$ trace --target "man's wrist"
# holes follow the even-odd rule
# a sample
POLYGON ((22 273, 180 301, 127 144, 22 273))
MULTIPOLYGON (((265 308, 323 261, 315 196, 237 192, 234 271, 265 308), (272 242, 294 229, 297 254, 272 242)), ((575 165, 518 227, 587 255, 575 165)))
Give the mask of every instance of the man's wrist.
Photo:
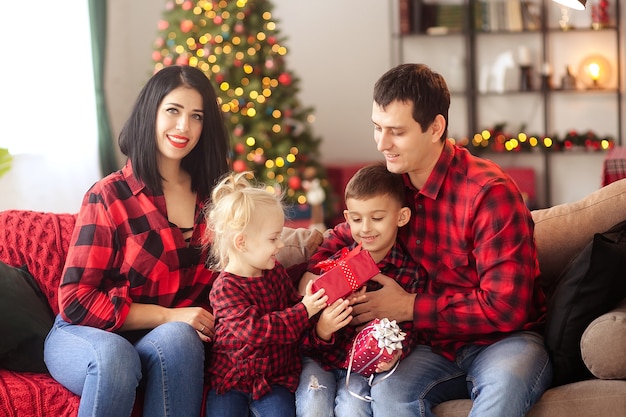
POLYGON ((409 293, 407 299, 407 305, 406 305, 404 310, 406 315, 404 320, 402 321, 408 321, 413 322, 414 320, 415 302, 417 295, 418 294, 413 293, 409 293))

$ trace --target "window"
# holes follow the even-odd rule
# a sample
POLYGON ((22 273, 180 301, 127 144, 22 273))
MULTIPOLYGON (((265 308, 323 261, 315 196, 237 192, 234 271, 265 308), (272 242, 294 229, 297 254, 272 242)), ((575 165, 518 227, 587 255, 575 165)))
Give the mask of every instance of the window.
POLYGON ((8 42, 2 55, 3 75, 0 79, 1 103, 0 119, 4 130, 0 138, 0 147, 8 148, 14 159, 13 167, 6 176, 0 179, 0 191, 3 196, 0 202, 0 209, 13 208, 78 211, 83 194, 99 175, 97 153, 97 125, 92 63, 88 5, 86 1, 55 2, 26 2, 10 1, 4 3, 0 19, 3 37, 8 42))

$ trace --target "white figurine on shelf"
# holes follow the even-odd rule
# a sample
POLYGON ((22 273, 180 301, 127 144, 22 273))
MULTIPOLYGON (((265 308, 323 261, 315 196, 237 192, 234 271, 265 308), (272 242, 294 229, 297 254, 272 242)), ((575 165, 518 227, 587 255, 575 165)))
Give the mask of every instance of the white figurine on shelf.
POLYGON ((318 178, 312 180, 303 182, 303 186, 306 190, 307 203, 311 206, 311 223, 308 229, 315 229, 323 233, 325 232, 327 228, 324 223, 323 204, 325 200, 326 196, 325 192, 318 178))

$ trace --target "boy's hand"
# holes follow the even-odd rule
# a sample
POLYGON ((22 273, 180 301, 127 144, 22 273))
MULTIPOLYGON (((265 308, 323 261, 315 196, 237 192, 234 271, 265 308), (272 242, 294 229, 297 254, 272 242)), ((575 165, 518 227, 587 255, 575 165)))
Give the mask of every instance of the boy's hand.
POLYGON ((400 358, 402 351, 398 349, 394 354, 390 361, 388 362, 382 362, 378 363, 375 372, 378 373, 385 372, 391 370, 396 363, 400 358))
POLYGON ((316 325, 316 332, 319 338, 325 341, 330 341, 333 333, 339 330, 347 325, 351 322, 352 318, 351 314, 352 310, 348 300, 339 299, 323 310, 316 325))
POLYGON ((301 302, 303 303, 306 308, 309 319, 316 314, 321 310, 326 307, 328 298, 328 296, 324 295, 325 290, 323 288, 319 290, 313 294, 312 289, 313 281, 309 281, 306 285, 305 292, 301 302))

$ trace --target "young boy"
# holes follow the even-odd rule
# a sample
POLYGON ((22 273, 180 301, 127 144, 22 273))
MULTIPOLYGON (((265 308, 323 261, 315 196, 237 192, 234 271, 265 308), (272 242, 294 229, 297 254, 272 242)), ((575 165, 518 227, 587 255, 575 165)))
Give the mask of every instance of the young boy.
MULTIPOLYGON (((411 211, 405 204, 404 185, 401 176, 389 172, 383 163, 366 166, 359 170, 347 184, 345 192, 346 209, 344 215, 354 240, 349 249, 361 244, 363 250, 368 250, 382 274, 392 278, 407 292, 416 293, 421 292, 418 267, 396 242, 397 230, 409 222, 411 211)), ((352 341, 359 329, 349 325, 336 332, 329 331, 320 321, 303 341, 304 360, 300 383, 296 393, 297 417, 328 416, 372 416, 371 405, 350 393, 363 397, 370 396, 368 379, 358 374, 351 374, 349 387, 346 387, 346 361, 352 346, 352 341)), ((329 305, 322 313, 326 316, 339 315, 346 309, 351 309, 348 300, 329 305)), ((310 266, 322 260, 316 252, 309 263, 311 272, 306 272, 300 283, 301 290, 320 271, 310 266)), ((406 322, 400 325, 406 336, 401 356, 408 354, 412 337, 412 322, 406 322)), ((377 372, 388 371, 398 358, 389 363, 378 367, 377 372)), ((375 281, 369 281, 366 288, 370 291, 377 289, 375 281)), ((376 374, 373 384, 384 375, 376 374)), ((340 257, 341 249, 332 258, 340 257)), ((385 401, 381 398, 374 401, 385 401)))

